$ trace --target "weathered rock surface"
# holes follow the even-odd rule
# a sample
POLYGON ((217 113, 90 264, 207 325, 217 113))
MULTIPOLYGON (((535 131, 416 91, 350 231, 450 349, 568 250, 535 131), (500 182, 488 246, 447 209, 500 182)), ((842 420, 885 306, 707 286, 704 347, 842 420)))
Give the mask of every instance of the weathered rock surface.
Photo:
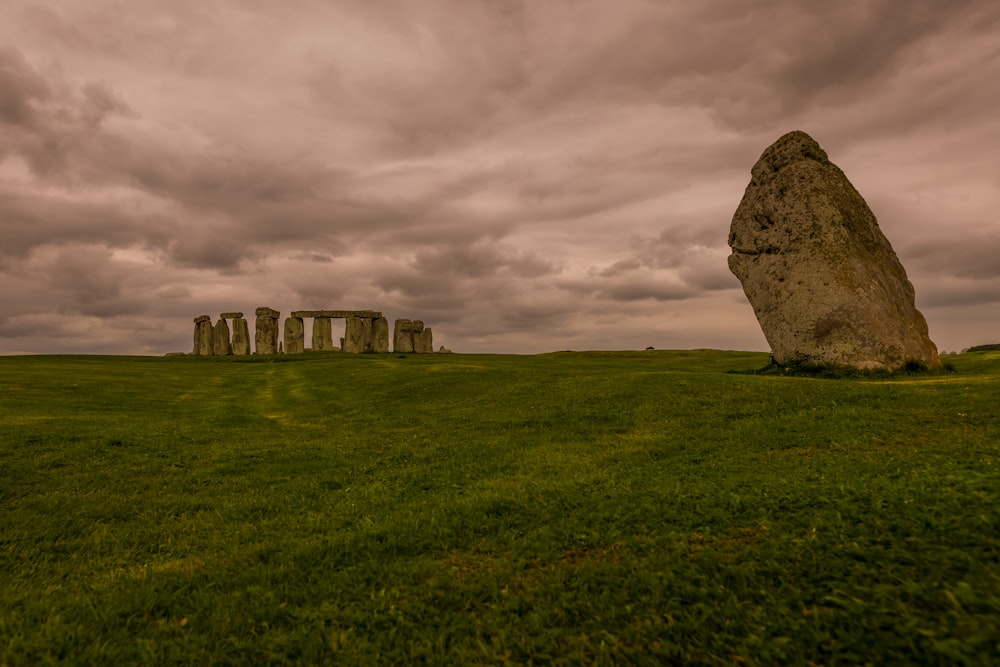
POLYGON ((422 327, 421 326, 421 331, 413 333, 413 347, 415 353, 433 353, 433 336, 431 327, 422 327))
POLYGON ((332 328, 332 320, 328 317, 324 317, 316 316, 313 321, 312 338, 312 349, 317 351, 333 349, 332 328))
POLYGON ((418 320, 398 319, 394 325, 393 346, 394 352, 403 353, 433 353, 433 336, 431 328, 425 328, 423 321, 418 320))
POLYGON ((294 317, 285 318, 284 326, 283 339, 284 343, 283 348, 284 353, 291 354, 295 354, 304 352, 304 322, 302 318, 294 317))
POLYGON ((210 316, 205 315, 194 318, 193 349, 192 354, 200 356, 211 356, 213 353, 213 330, 210 316))
POLYGON ((225 312, 220 315, 220 318, 225 319, 240 319, 244 317, 244 314, 241 312, 225 312))
POLYGON ((394 324, 393 345, 393 351, 397 353, 413 353, 412 321, 408 319, 397 319, 394 324))
POLYGON ((212 339, 213 354, 221 356, 230 355, 233 353, 229 327, 225 318, 220 318, 213 328, 213 341, 212 339))
POLYGON ((390 345, 388 320, 382 317, 378 317, 371 320, 371 351, 377 353, 389 353, 389 343, 390 345))
POLYGON ((235 355, 247 355, 251 354, 250 340, 248 323, 246 319, 241 317, 233 320, 232 337, 232 353, 235 355))
POLYGON ((915 306, 914 291, 902 266, 864 199, 818 144, 804 132, 786 133, 764 152, 752 170, 752 178, 733 217, 729 239, 732 250, 728 265, 741 283, 771 348, 775 362, 781 365, 801 363, 895 370, 913 361, 934 369, 942 366, 936 347, 930 340, 925 319, 915 306))
POLYGON ((279 343, 278 336, 278 319, 281 313, 268 307, 258 307, 256 311, 255 334, 255 349, 257 354, 277 354, 279 343))
POLYGON ((357 353, 362 353, 371 352, 371 343, 372 331, 370 318, 352 317, 346 318, 345 331, 345 335, 342 346, 344 352, 357 353))

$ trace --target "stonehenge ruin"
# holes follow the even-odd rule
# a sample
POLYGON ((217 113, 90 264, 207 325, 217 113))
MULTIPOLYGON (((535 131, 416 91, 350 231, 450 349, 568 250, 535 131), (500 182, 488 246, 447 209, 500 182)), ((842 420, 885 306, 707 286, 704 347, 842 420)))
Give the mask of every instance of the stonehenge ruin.
POLYGON ((192 354, 198 356, 209 356, 213 354, 213 330, 210 316, 205 315, 194 318, 194 345, 192 354))
POLYGON ((395 352, 433 353, 432 329, 425 326, 423 322, 419 320, 400 319, 395 322, 393 342, 395 352))
POLYGON ((276 354, 278 350, 278 319, 281 313, 268 307, 258 307, 256 312, 255 349, 257 354, 276 354))
POLYGON ((218 355, 229 355, 233 353, 230 331, 226 318, 220 318, 213 329, 212 346, 212 353, 218 355))
POLYGON ((237 315, 233 319, 232 346, 232 353, 235 355, 249 355, 251 352, 249 329, 247 320, 243 318, 242 313, 222 313, 223 319, 227 315, 237 315))
MULTIPOLYGON (((336 350, 333 344, 332 319, 345 319, 344 337, 340 339, 342 351, 354 353, 388 353, 390 349, 389 322, 380 312, 371 310, 293 310, 284 322, 279 336, 280 312, 265 306, 256 309, 254 348, 256 354, 297 354, 308 350, 323 351, 336 350), (305 319, 313 319, 311 349, 305 346, 305 319)), ((251 355, 249 325, 242 312, 223 312, 214 327, 208 314, 194 318, 193 356, 251 355), (232 328, 226 320, 232 320, 232 328)), ((395 352, 433 353, 432 330, 418 320, 396 320, 392 341, 395 352)))
POLYGON ((284 333, 283 337, 284 341, 283 350, 285 353, 294 354, 304 352, 304 333, 305 327, 303 318, 299 317, 287 317, 284 323, 284 333))
POLYGON ((211 322, 211 316, 203 315, 194 318, 194 348, 191 355, 200 356, 223 355, 250 355, 249 334, 248 324, 240 312, 221 313, 218 323, 213 326, 211 322), (226 320, 233 320, 232 334, 226 320))
POLYGON ((324 350, 333 350, 332 335, 332 318, 320 316, 313 318, 312 343, 312 349, 317 351, 324 350))
POLYGON ((372 338, 373 352, 389 352, 389 328, 387 318, 380 317, 372 320, 371 334, 372 338))

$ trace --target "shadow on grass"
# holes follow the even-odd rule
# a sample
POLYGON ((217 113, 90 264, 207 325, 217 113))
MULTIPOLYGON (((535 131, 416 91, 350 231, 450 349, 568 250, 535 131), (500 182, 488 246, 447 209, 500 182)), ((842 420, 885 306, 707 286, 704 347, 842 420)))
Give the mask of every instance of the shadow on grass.
POLYGON ((864 369, 843 365, 806 362, 794 362, 782 365, 777 363, 772 356, 766 367, 747 371, 727 371, 732 374, 786 376, 791 377, 806 377, 822 379, 884 379, 905 377, 938 375, 957 372, 954 364, 946 363, 940 369, 930 369, 924 363, 914 360, 907 361, 903 366, 896 370, 878 369, 864 369))

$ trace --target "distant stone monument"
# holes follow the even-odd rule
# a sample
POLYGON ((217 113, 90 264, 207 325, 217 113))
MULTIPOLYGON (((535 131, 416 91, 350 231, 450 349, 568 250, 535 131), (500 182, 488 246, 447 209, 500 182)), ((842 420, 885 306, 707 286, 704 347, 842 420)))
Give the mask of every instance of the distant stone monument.
POLYGON ((276 354, 278 351, 278 321, 281 313, 268 307, 258 307, 256 310, 255 350, 257 354, 276 354))
POLYGON ((213 331, 213 354, 221 356, 232 355, 233 351, 231 340, 229 327, 225 318, 220 318, 215 325, 213 331))
POLYGON ((431 328, 426 328, 421 320, 397 319, 394 325, 393 347, 396 353, 433 353, 433 336, 431 328))
POLYGON ((388 320, 383 317, 373 318, 371 324, 372 348, 372 352, 377 353, 389 353, 389 331, 388 320))
POLYGON ((251 355, 251 351, 248 322, 243 317, 243 312, 233 312, 231 313, 222 313, 220 317, 224 319, 232 319, 232 353, 235 355, 251 355))
POLYGON ((332 340, 332 320, 328 317, 316 317, 313 319, 312 340, 312 349, 315 351, 332 350, 334 346, 332 340))
POLYGON ((415 353, 434 353, 432 328, 424 326, 423 322, 414 320, 414 324, 419 324, 420 330, 413 333, 413 345, 415 353))
POLYGON ((367 318, 355 317, 354 316, 346 318, 343 352, 362 353, 371 352, 371 320, 367 318))
POLYGON ((394 352, 399 353, 413 353, 412 321, 408 319, 397 319, 394 324, 393 345, 394 352))
MULTIPOLYGON (((381 312, 368 310, 295 310, 284 322, 283 333, 279 336, 278 326, 280 312, 267 307, 258 307, 256 312, 255 350, 257 354, 297 354, 305 351, 305 318, 313 318, 312 350, 334 350, 331 319, 345 319, 345 336, 340 340, 342 350, 355 353, 388 353, 390 345, 389 324, 381 312)), ((248 323, 241 312, 229 312, 220 314, 220 319, 213 328, 210 316, 205 315, 194 318, 193 355, 251 354, 248 323), (231 336, 228 320, 233 320, 231 336)), ((432 352, 432 332, 419 321, 399 320, 396 324, 397 350, 409 344, 409 351, 432 352), (402 334, 399 324, 404 322, 402 334)))
POLYGON ((285 353, 292 354, 300 353, 304 351, 304 322, 303 318, 297 317, 288 317, 284 323, 284 333, 283 337, 284 343, 283 349, 285 353))
POLYGON ((193 348, 192 355, 201 356, 211 356, 213 353, 213 329, 210 315, 202 315, 194 318, 194 327, 193 348))
POLYGON ((752 169, 752 178, 731 222, 729 268, 740 281, 772 350, 774 361, 780 365, 808 364, 896 370, 913 361, 931 369, 942 367, 936 348, 929 338, 926 321, 915 306, 914 291, 904 269, 865 201, 817 142, 802 131, 785 134, 766 150, 752 169))

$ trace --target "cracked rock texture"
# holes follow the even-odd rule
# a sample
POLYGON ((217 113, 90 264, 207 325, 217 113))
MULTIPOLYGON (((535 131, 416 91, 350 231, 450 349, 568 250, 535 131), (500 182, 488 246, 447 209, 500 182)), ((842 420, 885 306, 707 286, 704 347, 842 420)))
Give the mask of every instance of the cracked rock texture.
POLYGON ((729 268, 739 279, 779 365, 803 363, 894 370, 914 361, 934 369, 942 366, 936 347, 929 338, 926 321, 915 306, 913 286, 863 198, 817 142, 801 130, 787 133, 766 149, 752 169, 752 178, 733 217, 729 239, 729 268))

